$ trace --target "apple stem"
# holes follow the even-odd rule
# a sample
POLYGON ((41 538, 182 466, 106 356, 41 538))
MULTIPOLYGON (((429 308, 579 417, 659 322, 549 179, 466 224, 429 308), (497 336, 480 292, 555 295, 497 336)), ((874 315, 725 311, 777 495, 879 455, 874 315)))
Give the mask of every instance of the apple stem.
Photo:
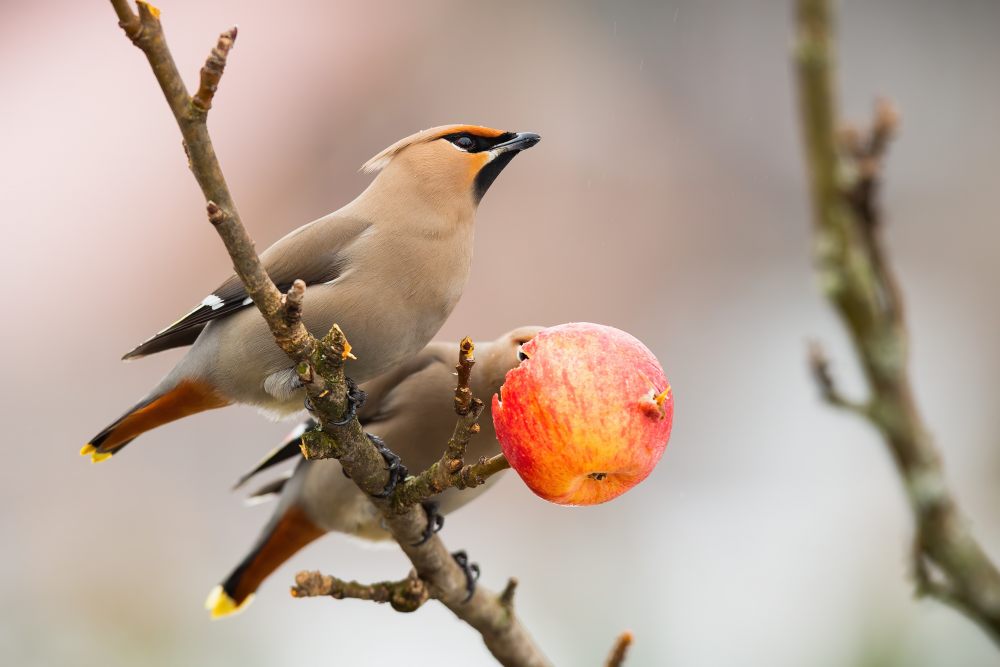
POLYGON ((662 408, 666 398, 670 395, 672 387, 668 384, 666 389, 658 394, 654 395, 654 401, 662 408))

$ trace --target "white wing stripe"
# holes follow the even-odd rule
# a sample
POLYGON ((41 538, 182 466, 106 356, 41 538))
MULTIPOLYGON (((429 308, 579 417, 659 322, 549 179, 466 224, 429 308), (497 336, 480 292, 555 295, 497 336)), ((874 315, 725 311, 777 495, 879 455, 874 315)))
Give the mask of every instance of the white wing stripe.
POLYGON ((219 297, 213 294, 209 294, 201 303, 201 305, 209 307, 213 310, 216 310, 220 308, 224 305, 224 301, 219 297))

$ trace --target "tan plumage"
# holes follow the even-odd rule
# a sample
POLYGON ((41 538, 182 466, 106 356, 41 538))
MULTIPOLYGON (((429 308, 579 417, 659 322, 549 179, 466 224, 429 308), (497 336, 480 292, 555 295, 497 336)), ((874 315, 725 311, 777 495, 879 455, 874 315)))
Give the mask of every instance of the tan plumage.
MULTIPOLYGON (((305 461, 298 453, 299 430, 288 443, 275 450, 251 474, 291 456, 299 460, 292 476, 264 486, 263 493, 280 493, 279 505, 251 551, 222 584, 214 590, 207 604, 213 616, 221 616, 241 608, 253 595, 260 583, 303 546, 329 532, 340 532, 372 540, 388 539, 376 508, 351 480, 345 477, 337 460, 305 461)), ((458 347, 452 343, 434 343, 394 370, 362 386, 369 395, 359 415, 366 431, 382 438, 415 474, 439 459, 455 425, 453 394, 458 347)), ((473 438, 466 458, 470 461, 499 452, 492 423, 489 398, 500 389, 507 371, 519 363, 519 347, 537 334, 538 327, 522 327, 476 347, 476 362, 471 383, 474 394, 486 401, 487 409, 480 420, 481 433, 473 438)), ((477 497, 497 479, 495 475, 482 487, 460 491, 450 489, 436 497, 442 513, 449 512, 477 497)))
MULTIPOLYGON (((452 125, 425 130, 394 144, 367 163, 366 169, 380 171, 369 187, 350 204, 285 236, 260 255, 266 269, 279 288, 286 289, 297 278, 307 283, 303 322, 313 335, 324 335, 335 322, 346 332, 358 361, 350 363, 347 374, 360 383, 389 370, 418 352, 436 333, 457 302, 465 286, 471 263, 474 215, 480 199, 501 169, 520 151, 536 144, 539 136, 530 133, 516 134, 476 126, 452 125)), ((144 431, 190 414, 235 403, 251 404, 280 417, 302 409, 303 394, 288 359, 275 343, 264 321, 251 305, 238 279, 233 275, 193 311, 125 356, 128 360, 174 347, 192 345, 190 351, 149 395, 80 450, 95 461, 106 459, 144 431)))

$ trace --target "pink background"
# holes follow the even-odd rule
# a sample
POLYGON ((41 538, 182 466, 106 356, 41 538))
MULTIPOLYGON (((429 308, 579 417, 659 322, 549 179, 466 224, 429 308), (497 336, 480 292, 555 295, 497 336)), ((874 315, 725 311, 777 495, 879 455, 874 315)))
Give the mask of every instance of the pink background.
MULTIPOLYGON (((820 405, 805 366, 806 340, 825 341, 847 392, 861 387, 841 329, 815 289, 810 267, 809 221, 790 70, 791 12, 786 1, 512 2, 263 2, 163 0, 161 9, 175 57, 190 84, 219 31, 237 22, 241 33, 211 116, 211 130, 246 224, 262 249, 285 232, 344 204, 368 183, 357 167, 397 138, 431 125, 462 121, 541 133, 545 139, 501 175, 480 208, 472 278, 440 339, 489 338, 516 325, 587 320, 631 331, 658 355, 676 391, 676 427, 662 462, 646 482, 613 503, 580 510, 546 505, 511 475, 483 502, 451 516, 444 534, 448 546, 469 550, 491 588, 520 577, 519 610, 550 657, 561 665, 599 664, 620 629, 635 631, 632 665, 674 665, 985 665, 997 655, 982 633, 949 609, 913 600, 906 576, 911 519, 884 447, 869 427, 820 405)), ((307 549, 269 580, 245 615, 211 624, 200 603, 243 554, 271 510, 245 508, 228 485, 289 429, 241 408, 200 415, 149 434, 112 462, 93 467, 75 454, 84 441, 144 393, 179 358, 176 352, 122 365, 120 355, 191 307, 227 275, 229 265, 186 166, 177 131, 143 57, 123 37, 106 2, 0 4, 0 278, 6 289, 0 518, 0 655, 11 665, 384 665, 404 651, 414 666, 487 664, 481 640, 436 604, 408 617, 365 602, 293 601, 286 592, 296 570, 310 567, 365 581, 402 576, 408 570, 401 554, 333 536, 307 549)), ((867 118, 876 93, 892 95, 903 111, 902 135, 890 152, 885 197, 890 247, 906 292, 918 399, 944 453, 950 482, 990 552, 1000 558, 999 308, 1000 256, 998 2, 842 2, 843 105, 850 118, 867 118)))

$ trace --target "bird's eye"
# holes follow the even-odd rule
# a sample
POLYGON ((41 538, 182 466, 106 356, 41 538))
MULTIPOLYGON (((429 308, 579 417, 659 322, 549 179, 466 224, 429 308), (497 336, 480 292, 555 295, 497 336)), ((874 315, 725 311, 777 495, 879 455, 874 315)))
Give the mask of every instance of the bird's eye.
POLYGON ((474 145, 474 141, 470 137, 466 136, 462 136, 454 140, 454 144, 460 148, 467 150, 471 149, 474 145))

